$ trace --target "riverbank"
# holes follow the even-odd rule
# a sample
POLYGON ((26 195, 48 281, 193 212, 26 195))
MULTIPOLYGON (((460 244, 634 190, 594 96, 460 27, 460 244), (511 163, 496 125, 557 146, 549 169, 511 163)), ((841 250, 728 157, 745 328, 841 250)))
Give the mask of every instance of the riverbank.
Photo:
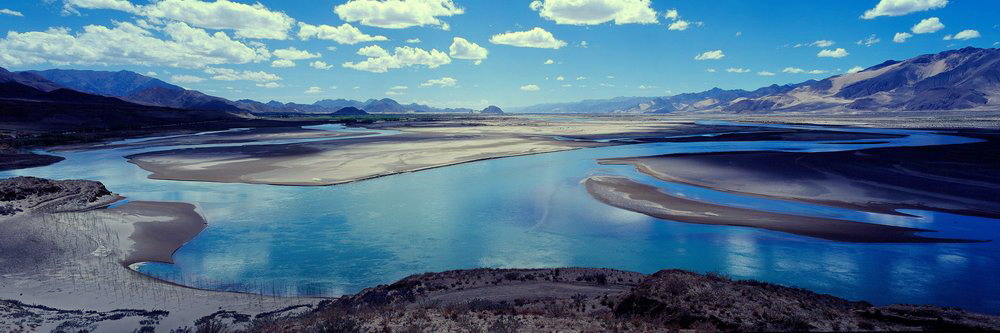
POLYGON ((26 177, 0 180, 0 189, 20 189, 2 197, 2 205, 15 208, 0 223, 0 284, 0 298, 22 302, 0 302, 0 327, 16 327, 20 330, 46 332, 57 329, 119 331, 123 324, 131 329, 146 327, 168 329, 188 325, 206 315, 222 310, 254 314, 299 305, 311 306, 316 300, 268 297, 256 295, 199 290, 163 282, 135 272, 128 267, 139 262, 171 262, 171 255, 182 245, 196 236, 205 226, 205 221, 190 204, 165 202, 129 202, 102 209, 122 198, 107 191, 100 183, 80 180, 55 181, 26 177), (18 314, 33 313, 39 315, 28 321, 19 320, 18 314), (73 314, 75 309, 105 313, 101 315, 90 312, 73 314), (122 309, 145 309, 140 311, 126 311, 122 309))

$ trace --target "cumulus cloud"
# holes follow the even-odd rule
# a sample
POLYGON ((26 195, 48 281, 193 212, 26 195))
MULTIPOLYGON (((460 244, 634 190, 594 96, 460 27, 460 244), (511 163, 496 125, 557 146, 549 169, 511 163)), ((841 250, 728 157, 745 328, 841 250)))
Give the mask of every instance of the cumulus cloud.
POLYGON ((714 50, 712 51, 707 51, 697 55, 693 58, 696 60, 716 60, 721 59, 725 56, 722 50, 714 50))
POLYGON ((549 65, 556 63, 553 61, 555 60, 550 59, 548 59, 542 64, 549 65))
POLYGON ((284 68, 295 67, 296 65, 293 61, 285 59, 280 59, 276 60, 271 63, 271 67, 280 68, 284 68))
POLYGON ((23 17, 24 16, 21 12, 9 9, 3 8, 4 9, 0 9, 0 15, 7 15, 23 17))
POLYGON ((0 64, 8 66, 47 63, 58 65, 76 64, 87 65, 117 65, 126 64, 191 68, 201 68, 208 65, 229 64, 242 64, 270 59, 270 52, 261 43, 245 43, 232 39, 225 33, 220 31, 212 34, 182 22, 172 22, 165 25, 161 32, 169 39, 161 39, 153 36, 153 32, 128 22, 116 22, 114 27, 87 24, 80 33, 72 33, 68 28, 50 28, 44 31, 17 32, 12 30, 0 42, 0 64))
POLYGON ((109 9, 123 11, 139 16, 183 22, 196 27, 220 30, 233 30, 236 36, 245 38, 286 39, 295 20, 282 12, 271 10, 259 3, 253 5, 227 1, 218 1, 210 2, 198 0, 165 0, 155 1, 147 5, 135 5, 126 0, 66 0, 64 4, 64 11, 71 12, 77 12, 77 8, 92 9, 109 9))
POLYGON ((171 81, 173 82, 180 83, 196 83, 205 81, 206 79, 201 77, 190 75, 175 75, 171 77, 171 81))
POLYGON ((478 64, 488 56, 488 52, 486 48, 484 48, 477 44, 460 37, 454 37, 449 49, 449 54, 452 58, 463 59, 476 60, 476 64, 478 64))
POLYGON ((421 39, 417 38, 410 38, 412 39, 408 39, 404 42, 413 44, 420 43, 421 43, 421 39))
POLYGON ((870 47, 880 42, 882 40, 878 38, 876 34, 872 34, 865 39, 859 40, 855 43, 858 45, 862 45, 868 47, 870 47))
POLYGON ((706 72, 713 73, 717 72, 717 70, 713 68, 708 68, 707 67, 706 72))
POLYGON ((271 89, 283 87, 284 86, 275 82, 269 82, 267 83, 262 83, 254 84, 258 87, 266 88, 271 89))
POLYGON ((898 43, 902 43, 906 42, 906 40, 913 36, 912 34, 904 32, 899 32, 895 34, 893 38, 893 42, 898 43))
POLYGON ((317 94, 322 92, 321 88, 317 86, 312 86, 305 90, 304 93, 309 94, 317 94))
POLYGON ((363 33, 357 28, 348 23, 345 23, 339 26, 321 25, 312 25, 300 22, 298 36, 302 40, 307 40, 314 38, 325 40, 331 40, 341 44, 346 44, 351 45, 363 42, 384 41, 388 40, 386 36, 370 35, 363 33))
POLYGON ((680 17, 678 10, 674 9, 669 9, 671 10, 667 10, 664 14, 664 17, 671 20, 678 20, 680 17))
POLYGON ((290 60, 303 60, 307 59, 318 58, 322 55, 318 53, 311 53, 307 51, 303 50, 299 50, 294 47, 290 47, 285 49, 278 49, 273 51, 272 54, 277 57, 281 59, 290 60))
POLYGON ((330 69, 334 66, 326 63, 326 62, 317 60, 310 63, 310 67, 317 69, 324 70, 328 70, 330 69))
POLYGON ((865 12, 861 17, 864 19, 873 19, 882 16, 900 16, 916 12, 946 7, 948 0, 881 0, 875 7, 865 12))
POLYGON ((555 78, 557 81, 561 81, 565 80, 565 77, 563 76, 558 76, 555 78))
POLYGON ((953 40, 951 39, 960 40, 965 40, 977 38, 981 37, 981 34, 976 30, 968 29, 960 32, 954 35, 946 35, 943 40, 953 40))
POLYGON ((450 77, 443 77, 439 79, 431 79, 425 82, 420 84, 421 87, 431 87, 435 86, 442 87, 452 87, 457 85, 458 80, 450 77))
POLYGON ((841 58, 850 55, 844 48, 837 48, 832 50, 830 49, 824 49, 817 53, 817 57, 841 58))
POLYGON ((437 18, 463 14, 464 10, 455 5, 452 0, 351 0, 346 3, 336 6, 333 11, 343 20, 349 22, 358 22, 363 25, 393 29, 400 29, 417 26, 437 26, 445 30, 449 30, 448 24, 437 18))
POLYGON ((940 21, 938 17, 933 17, 922 20, 911 28, 911 32, 915 34, 925 34, 937 32, 945 27, 940 21))
POLYGON ((782 72, 786 73, 799 74, 823 74, 828 72, 824 70, 805 70, 800 68, 792 67, 787 67, 782 70, 782 72))
POLYGON ((158 73, 153 71, 149 71, 144 74, 147 76, 155 77, 158 76, 158 73))
POLYGON ((731 67, 726 69, 726 72, 735 73, 747 73, 751 71, 750 69, 742 68, 737 68, 731 67))
POLYGON ((761 76, 774 76, 775 74, 775 73, 767 71, 759 71, 757 74, 761 76))
POLYGON ((613 21, 617 25, 638 23, 642 24, 659 23, 656 11, 652 9, 650 0, 535 0, 528 5, 533 11, 538 11, 540 16, 548 20, 554 21, 558 24, 581 25, 595 25, 613 21))
POLYGON ((534 91, 539 91, 540 89, 540 87, 536 85, 532 84, 527 84, 529 85, 524 85, 520 87, 520 90, 525 91, 533 92, 534 91))
POLYGON ((518 47, 545 48, 558 49, 568 44, 564 41, 556 39, 553 34, 539 27, 536 27, 531 30, 514 32, 508 32, 494 35, 490 38, 490 42, 495 44, 515 46, 518 47))
POLYGON ((451 62, 451 58, 443 52, 433 49, 429 51, 408 46, 396 47, 393 54, 378 46, 374 45, 359 49, 358 54, 369 58, 359 62, 346 62, 341 65, 346 68, 379 73, 383 73, 393 69, 419 65, 431 68, 436 68, 440 66, 451 62))
POLYGON ((864 70, 864 68, 859 66, 855 66, 853 67, 846 72, 848 73, 856 73, 864 70))
POLYGON ((668 30, 679 31, 687 30, 690 25, 688 21, 682 20, 678 20, 673 22, 668 26, 668 30))
POLYGON ((248 81, 265 82, 281 80, 281 77, 267 72, 259 71, 240 71, 228 68, 209 67, 205 69, 205 74, 212 75, 212 80, 227 81, 248 81))

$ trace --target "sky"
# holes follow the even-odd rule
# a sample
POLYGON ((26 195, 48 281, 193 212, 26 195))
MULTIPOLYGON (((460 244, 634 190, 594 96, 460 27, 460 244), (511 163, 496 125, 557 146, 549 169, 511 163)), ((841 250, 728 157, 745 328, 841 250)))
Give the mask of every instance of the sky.
POLYGON ((13 70, 61 68, 104 70, 129 70, 223 98, 308 103, 323 99, 392 98, 404 103, 415 102, 440 107, 518 106, 621 96, 663 96, 712 89, 748 89, 829 77, 884 62, 965 47, 997 47, 1000 36, 1000 4, 994 0, 782 0, 760 1, 730 0, 451 0, 229 0, 0 0, 0 66, 13 70))

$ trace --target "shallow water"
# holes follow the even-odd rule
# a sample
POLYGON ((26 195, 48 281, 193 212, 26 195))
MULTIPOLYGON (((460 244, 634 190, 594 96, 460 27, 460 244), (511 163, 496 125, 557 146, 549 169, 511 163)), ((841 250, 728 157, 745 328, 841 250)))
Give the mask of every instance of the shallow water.
MULTIPOLYGON (((1000 241, 968 244, 865 244, 841 243, 752 228, 688 224, 666 221, 604 205, 591 197, 579 182, 592 174, 624 175, 696 199, 743 207, 939 230, 931 236, 1000 240, 1000 220, 909 210, 920 218, 893 216, 729 194, 685 185, 665 183, 634 171, 633 167, 597 165, 598 158, 645 156, 668 153, 749 150, 829 151, 891 146, 966 143, 978 140, 910 130, 842 129, 852 131, 907 134, 906 138, 853 141, 889 142, 867 145, 814 142, 713 142, 659 143, 586 149, 482 161, 326 187, 298 187, 149 180, 148 174, 120 156, 170 148, 118 149, 58 153, 68 159, 52 166, 0 173, 4 177, 17 175, 98 180, 132 200, 182 201, 195 204, 210 224, 205 231, 175 254, 175 265, 149 263, 138 266, 139 271, 179 283, 205 288, 287 295, 338 295, 393 281, 414 273, 478 267, 606 267, 650 273, 667 268, 723 273, 734 278, 762 280, 880 304, 911 303, 956 306, 979 312, 1000 313, 1000 241)), ((337 126, 324 126, 329 130, 345 130, 337 126)))

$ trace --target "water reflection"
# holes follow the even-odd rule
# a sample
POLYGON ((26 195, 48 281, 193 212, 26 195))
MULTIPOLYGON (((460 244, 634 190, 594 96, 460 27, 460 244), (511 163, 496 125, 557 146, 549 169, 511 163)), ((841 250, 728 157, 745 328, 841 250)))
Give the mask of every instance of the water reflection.
POLYGON ((898 217, 728 194, 689 186, 666 183, 635 172, 630 166, 598 166, 596 159, 669 153, 767 149, 829 151, 880 146, 970 142, 974 140, 918 131, 885 130, 910 136, 875 145, 822 144, 811 142, 762 142, 658 143, 590 149, 490 160, 328 187, 296 187, 150 180, 144 171, 120 158, 142 150, 126 149, 59 153, 68 159, 53 166, 7 172, 0 176, 27 175, 55 178, 83 178, 103 181, 109 188, 132 199, 193 202, 209 222, 209 228, 175 254, 176 265, 145 264, 140 271, 197 287, 284 294, 337 295, 392 281, 414 273, 476 267, 544 267, 577 266, 609 267, 650 273, 667 268, 723 273, 739 278, 763 280, 876 303, 929 303, 964 307, 976 311, 1000 313, 1000 247, 997 242, 970 244, 853 244, 833 242, 756 229, 668 222, 604 205, 590 197, 578 182, 593 174, 620 174, 694 199, 765 210, 941 230, 939 237, 1000 239, 1000 221, 933 212, 905 211, 918 217, 898 217))

